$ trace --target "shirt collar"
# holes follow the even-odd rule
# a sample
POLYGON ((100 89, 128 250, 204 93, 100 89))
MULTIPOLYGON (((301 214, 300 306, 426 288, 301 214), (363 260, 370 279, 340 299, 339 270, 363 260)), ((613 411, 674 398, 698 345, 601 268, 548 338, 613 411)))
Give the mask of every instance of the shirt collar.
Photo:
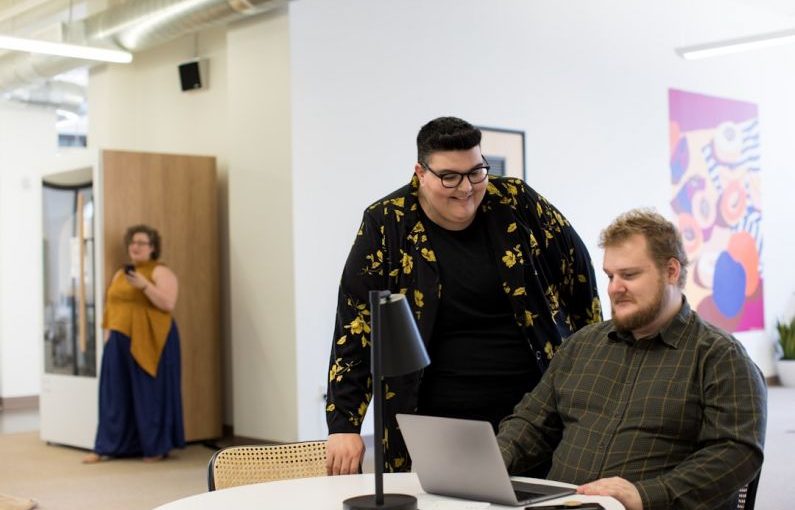
MULTIPOLYGON (((686 297, 682 294, 682 305, 679 311, 667 325, 654 337, 653 341, 660 341, 665 344, 676 349, 682 344, 691 313, 691 309, 687 301, 686 297)), ((616 342, 621 341, 631 345, 637 341, 631 333, 618 331, 610 320, 607 336, 610 341, 616 342)))

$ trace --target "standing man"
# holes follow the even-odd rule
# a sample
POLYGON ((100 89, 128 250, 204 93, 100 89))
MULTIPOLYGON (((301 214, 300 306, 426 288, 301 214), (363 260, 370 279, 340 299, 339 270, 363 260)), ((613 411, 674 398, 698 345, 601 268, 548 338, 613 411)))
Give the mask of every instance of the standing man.
POLYGON ((418 156, 411 182, 368 207, 345 265, 339 289, 336 323, 331 355, 326 409, 329 431, 327 465, 329 474, 358 473, 365 448, 359 430, 371 397, 370 362, 370 313, 368 299, 369 290, 389 290, 407 295, 432 363, 425 371, 386 380, 384 463, 387 471, 409 471, 411 463, 394 415, 403 412, 486 420, 495 426, 538 381, 563 338, 587 324, 601 321, 601 310, 589 254, 569 222, 549 203, 519 179, 488 176, 489 164, 480 152, 481 131, 459 118, 441 117, 423 126, 417 137, 418 156))
POLYGON ((733 336, 701 320, 690 308, 682 293, 688 263, 680 236, 673 224, 654 212, 635 209, 617 218, 602 234, 600 244, 605 249, 603 270, 608 276, 613 319, 581 329, 565 342, 537 387, 525 396, 512 415, 501 423, 498 441, 509 472, 517 473, 552 458, 549 478, 581 485, 577 491, 583 494, 614 496, 629 510, 697 509, 712 510, 737 508, 737 491, 753 479, 761 469, 766 419, 766 389, 762 374, 733 336))

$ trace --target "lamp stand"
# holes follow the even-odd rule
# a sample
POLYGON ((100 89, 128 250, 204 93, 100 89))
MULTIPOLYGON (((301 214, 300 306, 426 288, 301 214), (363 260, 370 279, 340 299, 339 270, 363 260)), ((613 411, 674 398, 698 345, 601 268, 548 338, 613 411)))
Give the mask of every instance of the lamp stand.
POLYGON ((369 296, 371 315, 371 365, 373 389, 374 411, 374 452, 375 494, 349 498, 343 501, 343 510, 417 510, 417 497, 401 494, 383 494, 383 472, 384 468, 383 451, 383 415, 382 406, 383 396, 381 342, 381 299, 390 297, 390 291, 370 291, 369 296))

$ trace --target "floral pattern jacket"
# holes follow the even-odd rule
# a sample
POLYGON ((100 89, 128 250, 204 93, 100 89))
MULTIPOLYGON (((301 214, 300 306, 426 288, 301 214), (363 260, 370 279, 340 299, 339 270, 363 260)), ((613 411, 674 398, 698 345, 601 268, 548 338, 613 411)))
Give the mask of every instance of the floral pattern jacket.
MULTIPOLYGON (((359 432, 371 397, 372 387, 370 364, 370 314, 368 296, 369 290, 386 290, 406 294, 425 343, 431 342, 435 315, 442 292, 435 255, 418 210, 418 181, 415 175, 409 184, 369 206, 366 210, 343 271, 339 291, 334 338, 330 360, 326 410, 329 433, 359 432)), ((555 207, 520 179, 491 176, 481 205, 504 289, 511 303, 516 321, 536 355, 542 373, 564 338, 585 325, 601 321, 602 317, 593 268, 586 248, 570 224, 555 207)), ((385 378, 384 425, 384 468, 386 472, 410 471, 410 459, 397 425, 395 414, 415 412, 422 371, 404 376, 385 378)))

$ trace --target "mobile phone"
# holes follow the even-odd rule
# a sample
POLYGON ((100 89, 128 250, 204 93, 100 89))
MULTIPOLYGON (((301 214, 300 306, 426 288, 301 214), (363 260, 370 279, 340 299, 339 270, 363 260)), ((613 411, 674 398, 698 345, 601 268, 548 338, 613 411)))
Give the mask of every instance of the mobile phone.
POLYGON ((124 273, 130 275, 128 274, 132 274, 135 270, 135 266, 132 264, 126 264, 124 267, 124 273))

